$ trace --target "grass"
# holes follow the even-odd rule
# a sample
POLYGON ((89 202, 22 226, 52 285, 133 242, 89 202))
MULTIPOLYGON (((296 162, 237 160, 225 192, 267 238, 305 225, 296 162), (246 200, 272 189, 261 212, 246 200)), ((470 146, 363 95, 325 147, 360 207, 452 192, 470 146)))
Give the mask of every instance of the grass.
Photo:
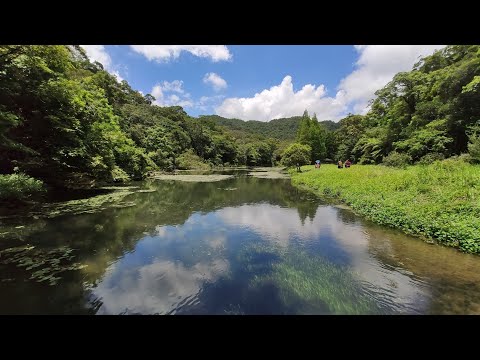
POLYGON ((31 195, 43 192, 45 189, 42 181, 33 178, 27 175, 20 173, 13 173, 15 174, 0 175, 0 200, 25 200, 32 196, 31 195))
POLYGON ((469 253, 480 254, 480 166, 454 160, 444 160, 428 165, 411 166, 404 169, 389 168, 384 166, 366 165, 354 165, 350 168, 339 169, 334 165, 323 165, 319 171, 312 166, 304 166, 301 174, 290 170, 293 185, 306 188, 319 195, 335 197, 343 201, 358 213, 377 223, 402 230, 406 233, 423 237, 428 240, 434 240, 444 245, 454 247, 469 253))

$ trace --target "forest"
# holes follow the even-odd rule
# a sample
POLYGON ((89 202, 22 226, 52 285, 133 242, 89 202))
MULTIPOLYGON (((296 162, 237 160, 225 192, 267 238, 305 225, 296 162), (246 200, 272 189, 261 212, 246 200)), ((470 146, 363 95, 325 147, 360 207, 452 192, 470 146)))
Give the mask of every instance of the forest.
POLYGON ((411 71, 398 73, 386 86, 378 90, 366 115, 350 114, 337 122, 311 115, 305 110, 304 115, 267 122, 226 119, 214 114, 192 118, 180 106, 162 107, 154 105, 155 98, 150 94, 143 95, 132 88, 125 80, 120 82, 97 62, 91 62, 81 46, 23 45, 1 45, 0 50, 0 198, 24 198, 47 187, 62 188, 87 188, 106 183, 143 179, 152 171, 239 165, 255 166, 292 165, 297 162, 308 165, 318 159, 327 162, 350 159, 353 163, 404 166, 411 164, 429 164, 436 160, 457 157, 471 163, 480 162, 480 45, 458 45, 448 46, 418 61, 411 71))

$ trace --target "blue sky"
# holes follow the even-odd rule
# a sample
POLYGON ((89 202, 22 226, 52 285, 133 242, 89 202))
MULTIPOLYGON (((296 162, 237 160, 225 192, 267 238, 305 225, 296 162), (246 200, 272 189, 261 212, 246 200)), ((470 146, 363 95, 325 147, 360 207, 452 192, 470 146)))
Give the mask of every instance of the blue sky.
POLYGON ((355 46, 309 45, 252 45, 83 45, 90 59, 101 62, 105 68, 120 79, 126 79, 134 89, 154 95, 158 106, 181 105, 189 115, 214 114, 248 120, 268 121, 275 118, 301 115, 306 108, 311 113, 315 112, 320 120, 338 120, 349 113, 365 113, 368 109, 368 101, 374 97, 374 92, 390 81, 396 72, 410 70, 419 57, 431 54, 434 50, 443 47, 436 45, 359 45, 355 46))

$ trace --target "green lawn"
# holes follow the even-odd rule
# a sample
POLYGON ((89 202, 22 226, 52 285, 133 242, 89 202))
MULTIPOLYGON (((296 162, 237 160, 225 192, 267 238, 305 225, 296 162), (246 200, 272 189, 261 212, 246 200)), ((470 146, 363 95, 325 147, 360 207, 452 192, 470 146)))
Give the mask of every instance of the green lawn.
POLYGON ((404 169, 399 169, 373 165, 354 165, 350 168, 339 169, 334 165, 322 165, 320 171, 312 165, 302 167, 302 174, 291 170, 293 184, 307 188, 318 194, 337 197, 347 204, 357 212, 378 223, 400 229, 407 233, 422 236, 428 239, 434 239, 445 245, 455 247, 470 253, 480 253, 480 166, 453 160, 446 160, 426 166, 411 166, 404 169))

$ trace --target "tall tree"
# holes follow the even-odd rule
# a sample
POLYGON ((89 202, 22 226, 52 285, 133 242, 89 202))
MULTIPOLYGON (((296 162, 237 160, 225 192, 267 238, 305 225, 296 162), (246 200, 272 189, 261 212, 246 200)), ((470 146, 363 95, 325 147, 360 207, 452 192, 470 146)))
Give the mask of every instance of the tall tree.
POLYGON ((306 109, 301 120, 297 134, 296 141, 301 144, 308 145, 311 150, 310 157, 310 161, 313 162, 318 159, 323 160, 326 156, 326 130, 321 124, 320 126, 315 113, 313 118, 311 120, 306 109))

